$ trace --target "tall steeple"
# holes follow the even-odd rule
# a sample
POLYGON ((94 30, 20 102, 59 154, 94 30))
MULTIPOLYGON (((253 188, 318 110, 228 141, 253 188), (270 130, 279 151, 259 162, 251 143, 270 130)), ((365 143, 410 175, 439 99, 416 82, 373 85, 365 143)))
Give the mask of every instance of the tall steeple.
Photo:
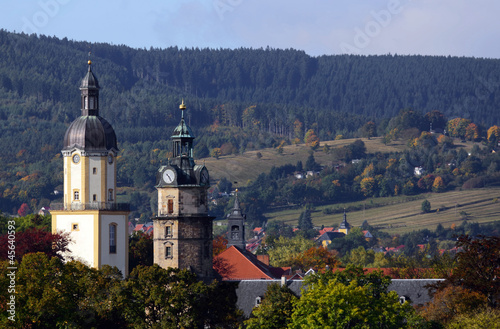
POLYGON ((230 213, 227 217, 228 219, 228 242, 227 247, 235 246, 241 249, 241 250, 245 250, 246 246, 245 235, 245 229, 244 222, 246 218, 242 213, 239 202, 238 195, 238 190, 236 190, 236 195, 235 199, 234 206, 230 213))
POLYGON ((341 232, 345 233, 347 235, 350 229, 350 225, 347 221, 346 216, 346 212, 344 207, 343 221, 341 223, 338 231, 341 232))
POLYGON ((117 169, 116 158, 118 151, 116 135, 110 123, 99 115, 99 83, 92 71, 90 61, 88 61, 88 70, 80 85, 81 97, 81 115, 74 120, 65 132, 62 151, 64 166, 64 198, 62 204, 51 204, 52 224, 53 233, 61 231, 69 232, 72 243, 70 247, 71 251, 71 256, 84 261, 97 268, 107 265, 117 266, 125 277, 128 272, 128 226, 129 204, 117 203, 116 192, 116 181, 117 169))
POLYGON ((205 165, 196 165, 193 156, 193 144, 194 136, 190 128, 186 123, 184 117, 185 105, 183 100, 179 108, 181 112, 181 120, 171 135, 173 154, 173 158, 165 165, 160 167, 157 173, 158 207, 157 217, 153 218, 154 226, 154 262, 164 268, 171 267, 185 269, 190 269, 203 279, 208 279, 212 277, 212 223, 213 217, 208 216, 208 209, 207 190, 209 186, 209 173, 205 165))
POLYGON ((81 92, 81 115, 84 116, 88 115, 97 116, 99 115, 99 91, 100 87, 97 79, 93 73, 91 67, 92 63, 89 59, 88 64, 88 71, 86 75, 82 80, 80 88, 81 92))

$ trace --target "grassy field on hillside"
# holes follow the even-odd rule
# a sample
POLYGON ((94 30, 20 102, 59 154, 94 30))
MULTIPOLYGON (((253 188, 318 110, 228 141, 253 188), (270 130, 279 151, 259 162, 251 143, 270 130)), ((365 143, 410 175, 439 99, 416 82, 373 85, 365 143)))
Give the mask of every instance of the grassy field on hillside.
MULTIPOLYGON (((268 173, 273 166, 282 166, 288 164, 296 165, 298 161, 305 163, 309 155, 310 147, 303 144, 285 146, 283 154, 278 154, 275 148, 270 148, 252 151, 247 151, 240 155, 233 155, 223 156, 218 159, 212 158, 205 158, 196 161, 199 163, 204 162, 210 172, 212 181, 216 181, 223 177, 225 177, 232 182, 237 181, 240 187, 248 185, 249 181, 257 178, 260 173, 268 173), (259 151, 262 156, 260 159, 256 156, 259 151)), ((374 153, 378 152, 385 153, 402 151, 407 148, 406 143, 401 141, 392 142, 388 145, 384 145, 381 137, 376 137, 369 140, 365 138, 361 139, 365 144, 368 153, 374 153)), ((314 153, 316 161, 322 165, 328 165, 337 160, 332 151, 328 154, 322 151, 324 145, 329 145, 331 150, 353 143, 356 139, 346 139, 334 141, 322 141, 320 147, 314 153)), ((465 147, 468 151, 473 147, 472 142, 462 143, 455 139, 456 147, 465 147)))
MULTIPOLYGON (((254 180, 262 173, 268 173, 273 166, 282 166, 287 164, 291 164, 295 165, 299 160, 305 163, 309 155, 310 147, 303 144, 285 146, 283 154, 278 154, 275 148, 270 148, 245 152, 240 155, 235 155, 223 156, 218 159, 212 158, 205 158, 197 161, 204 161, 211 174, 211 179, 216 180, 225 177, 231 181, 237 181, 239 186, 246 186, 250 180, 254 180), (259 151, 262 156, 260 159, 256 156, 259 151)), ((331 150, 337 148, 350 144, 355 141, 355 138, 335 141, 322 141, 320 147, 314 153, 316 161, 322 165, 328 165, 337 160, 331 152, 328 154, 322 151, 324 145, 329 145, 331 150)), ((368 153, 383 152, 385 153, 405 150, 406 145, 401 142, 396 142, 386 146, 382 142, 382 138, 373 138, 371 139, 362 139, 366 146, 368 153)))
MULTIPOLYGON (((385 231, 392 234, 408 232, 425 228, 434 230, 439 222, 446 228, 453 224, 460 225, 464 219, 465 212, 469 221, 481 223, 489 223, 500 219, 500 188, 485 188, 472 190, 452 191, 444 193, 430 193, 411 198, 415 200, 408 201, 406 197, 376 198, 354 203, 345 203, 319 207, 311 214, 314 225, 319 226, 323 225, 338 227, 342 219, 343 213, 324 215, 323 209, 328 207, 332 208, 357 207, 362 210, 347 212, 347 221, 354 226, 360 226, 365 219, 370 225, 380 227, 385 231), (426 214, 421 212, 421 203, 426 198, 431 204, 431 212, 426 214), (363 203, 368 208, 375 204, 385 204, 382 206, 363 210, 363 203)), ((264 214, 271 221, 284 221, 291 225, 296 225, 302 209, 295 209, 268 213, 264 214)))

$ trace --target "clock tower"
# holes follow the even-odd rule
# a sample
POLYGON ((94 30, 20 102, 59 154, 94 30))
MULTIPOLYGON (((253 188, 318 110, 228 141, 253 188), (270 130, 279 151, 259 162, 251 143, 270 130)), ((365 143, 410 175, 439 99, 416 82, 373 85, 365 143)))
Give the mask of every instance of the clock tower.
POLYGON ((208 279, 212 277, 212 222, 214 217, 208 216, 208 206, 207 191, 209 187, 209 174, 207 168, 203 165, 196 165, 193 158, 193 144, 194 136, 189 126, 185 123, 184 114, 186 107, 183 101, 180 106, 181 114, 181 121, 174 130, 171 137, 173 149, 173 158, 168 161, 166 165, 161 166, 157 172, 158 209, 157 217, 153 218, 154 226, 154 262, 164 268, 172 267, 192 270, 201 279, 208 279))
POLYGON ((52 226, 53 233, 60 232, 69 232, 72 243, 68 246, 71 252, 63 256, 67 259, 74 258, 96 268, 100 268, 104 265, 117 266, 124 276, 128 276, 128 226, 129 204, 116 203, 116 176, 117 172, 116 159, 118 152, 116 135, 110 123, 99 115, 99 84, 88 61, 88 71, 80 84, 81 96, 81 115, 72 122, 65 134, 62 152, 64 167, 64 195, 63 202, 59 204, 51 204, 52 226))

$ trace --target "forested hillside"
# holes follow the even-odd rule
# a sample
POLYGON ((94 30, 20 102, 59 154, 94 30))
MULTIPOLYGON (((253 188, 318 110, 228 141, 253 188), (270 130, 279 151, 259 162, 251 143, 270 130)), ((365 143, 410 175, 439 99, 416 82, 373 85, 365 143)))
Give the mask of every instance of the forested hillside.
POLYGON ((450 119, 456 117, 468 119, 486 128, 500 122, 500 60, 464 58, 412 56, 331 56, 311 57, 301 51, 272 49, 180 49, 173 47, 166 49, 133 49, 123 45, 93 44, 43 36, 16 34, 1 30, 0 35, 0 155, 0 210, 13 213, 25 202, 33 210, 54 198, 52 191, 62 184, 62 164, 60 153, 65 129, 80 114, 78 85, 86 70, 86 63, 90 50, 94 69, 101 86, 101 113, 114 127, 122 150, 118 176, 120 186, 134 187, 135 200, 147 200, 154 184, 154 172, 168 155, 168 139, 173 127, 179 122, 178 105, 183 97, 188 106, 187 119, 197 135, 196 153, 198 157, 208 156, 215 149, 224 154, 279 145, 284 140, 303 141, 310 129, 322 140, 333 139, 338 135, 353 136, 370 120, 375 122, 380 134, 384 134, 389 119, 407 107, 424 114, 437 109, 450 119))

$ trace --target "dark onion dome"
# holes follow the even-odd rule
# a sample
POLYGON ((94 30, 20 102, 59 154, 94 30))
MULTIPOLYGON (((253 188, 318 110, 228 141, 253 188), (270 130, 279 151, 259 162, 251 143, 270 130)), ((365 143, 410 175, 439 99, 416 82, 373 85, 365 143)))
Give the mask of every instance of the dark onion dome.
POLYGON ((86 75, 82 80, 80 87, 82 104, 81 112, 81 116, 71 123, 65 134, 63 150, 69 151, 75 148, 86 151, 118 151, 116 135, 110 123, 99 115, 99 86, 98 81, 91 69, 91 62, 89 59, 88 64, 88 71, 86 75))
POLYGON ((116 135, 111 125, 103 118, 99 116, 90 116, 81 116, 71 123, 65 134, 63 150, 69 150, 75 148, 81 149, 87 151, 109 151, 111 150, 118 151, 116 135))

